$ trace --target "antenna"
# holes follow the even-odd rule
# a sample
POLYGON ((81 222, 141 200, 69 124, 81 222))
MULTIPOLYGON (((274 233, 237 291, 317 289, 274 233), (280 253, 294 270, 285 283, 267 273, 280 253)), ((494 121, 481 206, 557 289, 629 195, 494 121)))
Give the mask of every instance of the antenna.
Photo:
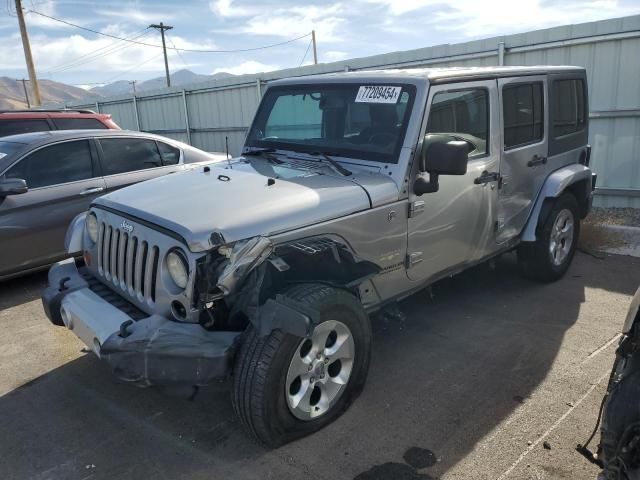
POLYGON ((232 165, 230 161, 229 155, 228 136, 225 136, 226 158, 227 157, 228 164, 230 169, 232 169, 232 165))

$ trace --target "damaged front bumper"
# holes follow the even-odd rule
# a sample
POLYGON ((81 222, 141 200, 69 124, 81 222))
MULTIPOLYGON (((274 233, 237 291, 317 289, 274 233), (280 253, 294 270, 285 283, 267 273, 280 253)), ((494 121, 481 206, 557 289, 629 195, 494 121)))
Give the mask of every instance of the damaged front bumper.
POLYGON ((72 258, 54 265, 49 272, 49 287, 44 291, 42 299, 45 312, 53 324, 65 326, 75 333, 99 358, 109 365, 116 375, 122 380, 144 386, 163 385, 201 386, 226 376, 229 371, 239 332, 217 332, 207 331, 198 324, 179 323, 160 315, 154 315, 135 321, 128 314, 112 305, 94 292, 78 270, 72 258))

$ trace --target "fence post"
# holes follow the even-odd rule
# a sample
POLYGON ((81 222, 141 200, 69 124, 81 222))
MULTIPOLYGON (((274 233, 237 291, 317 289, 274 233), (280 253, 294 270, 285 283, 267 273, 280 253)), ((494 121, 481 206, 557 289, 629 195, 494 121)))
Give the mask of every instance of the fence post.
POLYGON ((505 43, 503 42, 499 42, 498 47, 498 65, 500 66, 504 66, 505 45, 505 43))
POLYGON ((100 113, 100 111, 99 102, 97 101, 95 102, 96 112, 99 113, 100 113))
POLYGON ((190 146, 192 143, 191 138, 191 134, 189 118, 188 106, 185 89, 182 89, 182 95, 184 110, 184 117, 187 136, 187 142, 190 146))
POLYGON ((262 95, 262 81, 259 77, 256 81, 256 85, 258 102, 260 102, 262 95))
POLYGON ((139 131, 141 131, 140 126, 139 115, 138 111, 137 100, 135 95, 134 94, 132 98, 133 100, 133 106, 134 110, 135 118, 137 129, 139 131))

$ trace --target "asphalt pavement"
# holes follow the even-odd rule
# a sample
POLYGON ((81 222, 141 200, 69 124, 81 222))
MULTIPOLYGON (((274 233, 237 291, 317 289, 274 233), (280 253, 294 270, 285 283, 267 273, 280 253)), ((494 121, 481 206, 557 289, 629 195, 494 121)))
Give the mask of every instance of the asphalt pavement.
POLYGON ((49 324, 38 299, 47 276, 38 274, 0 284, 0 479, 322 479, 393 480, 416 479, 595 479, 598 470, 573 451, 576 444, 584 441, 593 427, 630 297, 640 283, 640 259, 615 255, 595 256, 579 253, 564 280, 544 286, 521 279, 511 256, 473 269, 415 294, 398 304, 403 315, 375 317, 373 357, 368 382, 362 395, 344 416, 317 434, 269 452, 246 438, 232 412, 228 381, 201 390, 192 401, 159 389, 140 389, 118 381, 68 330, 49 324))

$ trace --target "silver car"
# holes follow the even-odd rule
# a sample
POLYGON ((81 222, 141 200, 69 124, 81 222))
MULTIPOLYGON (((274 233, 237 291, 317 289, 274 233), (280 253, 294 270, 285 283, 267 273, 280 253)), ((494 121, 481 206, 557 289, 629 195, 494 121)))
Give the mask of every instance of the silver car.
POLYGON ((250 129, 241 157, 123 189, 96 199, 88 213, 73 220, 67 238, 68 251, 83 250, 87 266, 79 270, 71 260, 53 266, 42 302, 52 323, 68 327, 124 380, 142 385, 204 385, 227 375, 233 375, 233 401, 238 417, 249 433, 268 446, 275 446, 313 432, 337 418, 359 394, 366 380, 371 349, 370 313, 440 279, 501 254, 517 250, 524 274, 541 281, 554 281, 567 272, 576 248, 581 221, 589 212, 595 178, 589 167, 587 82, 584 69, 576 67, 494 67, 356 72, 281 80, 269 84, 250 129))
POLYGON ((70 255, 65 251, 64 238, 68 225, 75 216, 87 210, 92 201, 101 195, 135 183, 182 170, 187 163, 210 162, 218 158, 177 141, 151 134, 113 130, 76 130, 29 133, 0 138, 0 243, 2 250, 0 257, 0 280, 5 279, 45 267, 70 255))

